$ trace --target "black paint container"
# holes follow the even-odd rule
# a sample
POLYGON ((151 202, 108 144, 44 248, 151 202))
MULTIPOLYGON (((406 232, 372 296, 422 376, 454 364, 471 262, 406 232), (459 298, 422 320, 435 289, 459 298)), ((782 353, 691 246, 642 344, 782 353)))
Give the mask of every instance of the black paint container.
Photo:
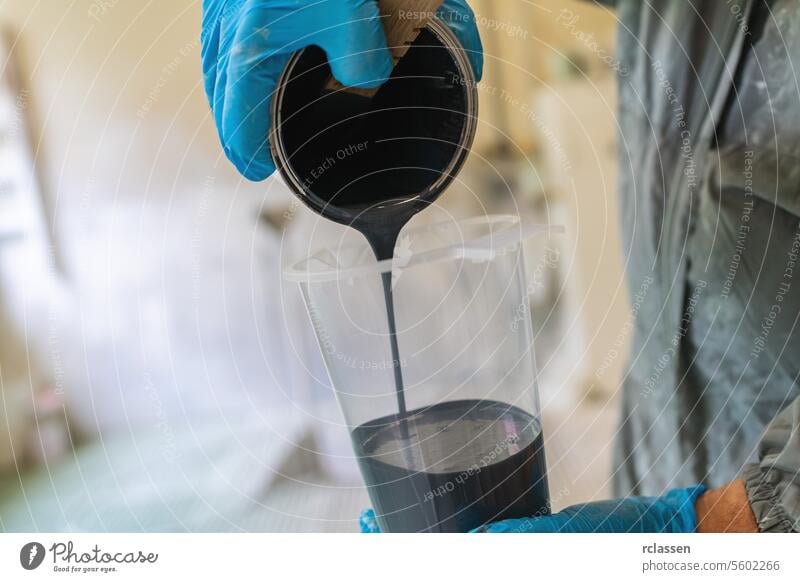
MULTIPOLYGON (((372 98, 341 90, 331 91, 326 88, 331 72, 324 53, 319 47, 309 47, 294 55, 284 71, 273 99, 271 145, 274 160, 286 182, 305 204, 322 216, 360 230, 375 243, 376 233, 396 231, 415 214, 436 200, 460 170, 473 142, 477 119, 477 93, 475 77, 466 55, 454 35, 446 25, 435 19, 428 23, 396 66, 391 77, 372 98)), ((385 246, 393 248, 394 240, 387 240, 385 246)))

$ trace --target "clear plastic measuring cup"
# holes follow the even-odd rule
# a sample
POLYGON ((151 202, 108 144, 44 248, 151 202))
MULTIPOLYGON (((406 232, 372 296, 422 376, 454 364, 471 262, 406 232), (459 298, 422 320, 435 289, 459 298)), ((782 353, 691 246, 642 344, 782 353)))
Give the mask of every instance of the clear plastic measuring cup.
POLYGON ((528 224, 513 216, 488 216, 409 229, 401 235, 393 260, 377 262, 367 244, 324 250, 286 270, 285 277, 299 284, 370 495, 381 529, 390 532, 425 531, 464 532, 491 521, 549 513, 549 503, 534 356, 522 241, 552 229, 528 224), (392 358, 384 282, 390 272, 399 359, 392 358))

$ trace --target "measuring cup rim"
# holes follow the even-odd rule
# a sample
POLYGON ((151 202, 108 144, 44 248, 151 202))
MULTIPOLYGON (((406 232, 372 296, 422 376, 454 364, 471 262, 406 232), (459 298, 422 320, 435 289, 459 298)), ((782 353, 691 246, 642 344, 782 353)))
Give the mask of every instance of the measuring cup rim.
MULTIPOLYGON (((312 271, 307 268, 309 262, 320 257, 326 249, 321 249, 308 257, 284 269, 284 277, 287 281, 301 283, 319 283, 387 273, 398 267, 406 270, 422 264, 431 264, 444 261, 465 259, 474 262, 483 262, 490 261, 526 240, 540 234, 556 234, 564 232, 564 228, 558 225, 540 224, 530 222, 515 215, 487 215, 454 221, 442 221, 418 226, 401 233, 401 238, 411 236, 417 233, 428 232, 456 226, 466 227, 483 224, 497 225, 499 228, 479 237, 454 244, 450 244, 413 254, 409 257, 397 257, 351 267, 334 267, 312 271)), ((369 249, 365 242, 363 245, 348 245, 339 247, 339 254, 348 250, 360 250, 369 249)))

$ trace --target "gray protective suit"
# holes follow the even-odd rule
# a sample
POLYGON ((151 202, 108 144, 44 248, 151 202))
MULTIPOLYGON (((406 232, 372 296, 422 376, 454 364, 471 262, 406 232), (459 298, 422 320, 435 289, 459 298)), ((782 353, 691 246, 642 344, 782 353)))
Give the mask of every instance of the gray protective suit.
POLYGON ((603 4, 615 5, 619 21, 620 173, 625 247, 630 291, 637 303, 636 335, 623 389, 623 417, 617 444, 615 485, 618 495, 657 494, 670 487, 704 483, 711 487, 742 477, 761 531, 800 531, 800 329, 800 81, 800 21, 800 2, 794 0, 620 0, 603 4))

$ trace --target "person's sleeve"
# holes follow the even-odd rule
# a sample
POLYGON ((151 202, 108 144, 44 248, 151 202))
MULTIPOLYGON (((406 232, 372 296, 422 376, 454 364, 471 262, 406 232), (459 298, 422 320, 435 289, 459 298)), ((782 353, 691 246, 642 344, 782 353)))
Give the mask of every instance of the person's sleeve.
POLYGON ((800 398, 797 398, 769 424, 759 443, 759 462, 747 465, 743 469, 742 475, 753 512, 756 518, 759 528, 763 532, 800 532, 800 398))

